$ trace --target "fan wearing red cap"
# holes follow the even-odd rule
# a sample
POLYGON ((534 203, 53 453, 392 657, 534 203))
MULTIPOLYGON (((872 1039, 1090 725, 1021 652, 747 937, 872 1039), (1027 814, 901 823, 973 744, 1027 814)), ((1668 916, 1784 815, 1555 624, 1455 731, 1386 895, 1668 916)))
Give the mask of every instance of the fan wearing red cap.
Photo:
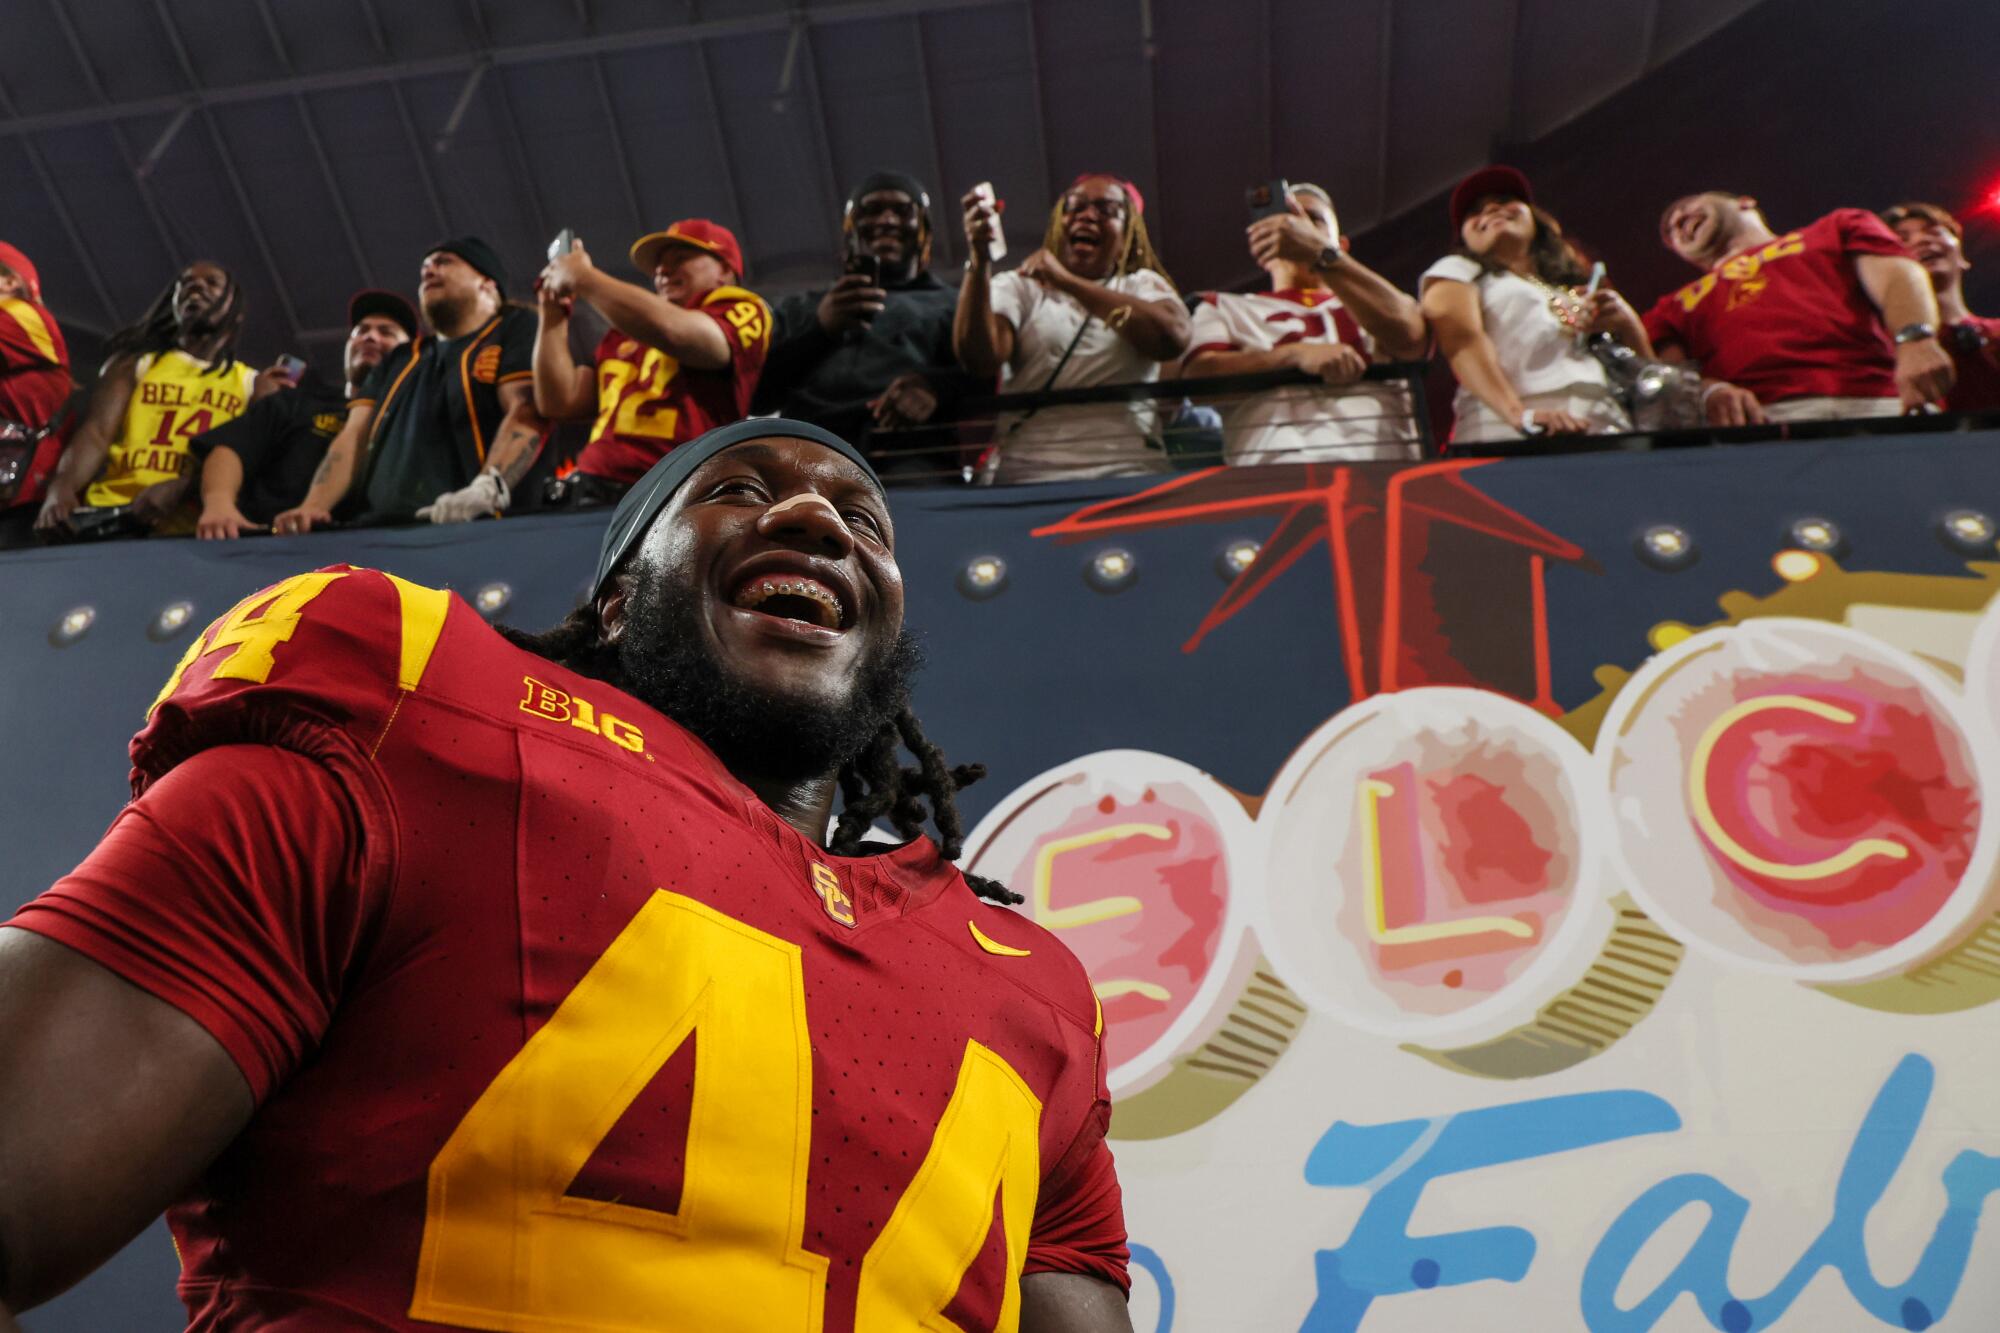
POLYGON ((1420 282, 1421 306, 1458 380, 1453 440, 1463 442, 1493 442, 1550 434, 1629 432, 1632 425, 1599 360, 1584 346, 1584 335, 1606 333, 1647 357, 1652 351, 1635 312, 1616 292, 1593 282, 1587 265, 1551 214, 1536 206, 1528 180, 1515 168, 1495 165, 1471 174, 1454 189, 1448 206, 1458 246, 1426 271, 1420 282))
MULTIPOLYGON (((1054 203, 1042 247, 1010 273, 992 275, 988 246, 999 225, 998 212, 983 190, 968 192, 961 200, 969 254, 954 325, 954 353, 968 373, 999 376, 1006 392, 1027 392, 1157 380, 1163 363, 1179 360, 1190 340, 1189 313, 1151 246, 1144 219, 1145 200, 1133 183, 1104 173, 1086 173, 1054 203)), ((1148 402, 1050 407, 1001 416, 984 481, 1017 482, 1147 474, 1167 470, 1165 454, 1150 445, 1156 415, 1148 402)))
POLYGON ((66 345, 54 315, 42 305, 38 272, 25 254, 10 244, 0 241, 0 549, 29 543, 40 496, 62 444, 58 436, 40 434, 60 413, 73 385, 66 345))
POLYGON ((539 323, 533 363, 536 408, 550 420, 596 420, 568 483, 566 502, 577 505, 612 503, 675 446, 746 415, 770 346, 773 315, 762 298, 738 284, 746 272, 740 245, 729 228, 695 217, 638 238, 629 251, 632 264, 651 279, 649 288, 613 277, 596 267, 581 240, 550 260, 537 283, 539 323), (582 299, 610 323, 588 367, 575 364, 568 340, 575 301, 582 299))

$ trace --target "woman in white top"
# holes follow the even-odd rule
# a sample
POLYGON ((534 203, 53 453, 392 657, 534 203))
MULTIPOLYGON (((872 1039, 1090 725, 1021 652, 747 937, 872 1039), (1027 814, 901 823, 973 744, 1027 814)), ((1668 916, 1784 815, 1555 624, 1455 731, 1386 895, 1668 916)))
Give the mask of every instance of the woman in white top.
MULTIPOLYGON (((1152 249, 1143 220, 1143 198, 1131 183, 1100 174, 1081 176, 1053 207, 1043 246, 1013 271, 993 276, 988 246, 998 227, 998 214, 979 191, 968 193, 962 202, 969 254, 954 325, 954 351, 961 365, 974 375, 1000 375, 1003 391, 1022 392, 1158 380, 1162 363, 1176 361, 1191 339, 1189 313, 1152 249)), ((1052 407, 1003 415, 996 424, 995 446, 983 481, 1007 483, 1168 472, 1166 455, 1151 443, 1156 415, 1151 400, 1133 402, 1052 407)))
POLYGON ((1584 335, 1605 332, 1648 358, 1654 353, 1637 313, 1617 292, 1605 287, 1583 294, 1590 271, 1550 214, 1535 206, 1527 179, 1512 167, 1497 166, 1470 175, 1452 192, 1451 213, 1461 248, 1427 269, 1420 286, 1421 306, 1457 378, 1455 442, 1493 442, 1547 434, 1627 432, 1633 428, 1600 363, 1583 345, 1584 335))

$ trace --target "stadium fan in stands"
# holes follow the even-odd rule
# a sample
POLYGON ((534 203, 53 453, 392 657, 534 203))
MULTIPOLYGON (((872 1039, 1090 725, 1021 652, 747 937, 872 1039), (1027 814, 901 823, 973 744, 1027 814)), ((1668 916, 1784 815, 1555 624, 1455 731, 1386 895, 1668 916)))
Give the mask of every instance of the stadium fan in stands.
POLYGON ((38 271, 25 253, 11 245, 0 241, 0 550, 28 544, 48 471, 62 446, 55 430, 72 388, 68 351, 58 321, 42 302, 38 271))
POLYGON ((1493 166, 1469 175, 1454 189, 1448 208, 1458 247, 1424 272, 1420 287, 1422 307, 1457 379, 1453 441, 1494 442, 1547 434, 1614 433, 1631 430, 1629 417, 1610 385, 1604 366, 1582 344, 1582 334, 1606 332, 1647 357, 1653 352, 1634 309, 1612 289, 1600 286, 1586 295, 1591 270, 1552 215, 1536 205, 1529 181, 1513 167, 1493 166))
POLYGON ((505 302, 503 266, 493 249, 477 237, 461 237, 432 246, 420 265, 419 306, 431 331, 392 350, 350 402, 345 423, 327 451, 303 501, 274 519, 276 532, 304 532, 340 517, 367 523, 428 519, 438 523, 468 521, 505 512, 540 451, 547 427, 534 410, 531 384, 535 321, 529 310, 505 302))
POLYGON ((149 532, 187 534, 194 528, 192 437, 240 415, 252 401, 290 382, 275 366, 260 376, 234 354, 244 315, 243 295, 233 276, 215 262, 197 261, 188 265, 137 323, 111 335, 104 345, 105 366, 84 414, 60 456, 35 526, 46 534, 108 536, 149 532))
POLYGON ((1702 278, 1662 297, 1645 315, 1646 328, 1665 359, 1699 362, 1708 419, 1717 425, 1890 416, 1945 399, 1953 382, 1952 361, 1938 339, 1938 308, 1927 276, 1881 219, 1863 209, 1841 208, 1780 237, 1771 230, 1752 196, 1709 190, 1677 199, 1661 214, 1660 235, 1667 248, 1703 272, 1702 278))
POLYGON ((534 348, 533 380, 535 409, 548 421, 596 419, 574 470, 563 482, 563 503, 586 506, 613 503, 657 461, 682 442, 745 416, 771 343, 771 312, 762 298, 738 285, 746 270, 735 234, 711 220, 686 218, 632 243, 630 261, 650 279, 650 289, 611 276, 596 268, 580 239, 567 253, 554 256, 538 280, 539 318, 534 348), (577 366, 569 344, 572 307, 582 299, 609 323, 590 366, 577 366))
POLYGON ((1129 1252, 1109 1128, 1103 1022, 1082 963, 1003 886, 956 868, 965 833, 955 795, 984 770, 950 765, 909 708, 915 659, 887 497, 858 449, 807 423, 750 419, 680 446, 631 489, 610 519, 584 606, 542 634, 495 630, 464 600, 368 569, 321 569, 272 587, 185 654, 131 748, 135 798, 87 860, 0 929, 0 1319, 77 1281, 169 1206, 182 1294, 196 1327, 638 1329, 712 1333, 1018 1328, 1023 1333, 1128 1333, 1129 1252), (686 1153, 653 1149, 679 1126, 686 1153), (902 841, 866 840, 879 819, 902 841))
MULTIPOLYGON (((1000 375, 1005 391, 1023 393, 1158 380, 1163 363, 1176 362, 1188 349, 1189 313, 1154 251, 1144 223, 1144 198, 1132 183, 1096 172, 1079 177, 1051 209, 1043 246, 1029 255, 1015 271, 994 275, 988 247, 1000 224, 997 208, 978 190, 966 193, 961 203, 969 253, 954 325, 954 353, 972 375, 1000 375)), ((1001 415, 982 481, 1003 483, 1148 474, 1168 470, 1166 454, 1152 442, 1157 416, 1151 399, 1134 402, 1043 407, 1001 415)))
POLYGON ((1970 269, 1962 250, 1963 229, 1957 218, 1939 205, 1910 201, 1886 210, 1882 216, 1930 278, 1939 309, 1940 337, 1953 360, 1955 380, 1944 405, 1951 411, 2000 412, 2000 319, 1973 316, 1967 307, 1963 287, 1964 274, 1970 269))
POLYGON ((1320 378, 1328 387, 1289 386, 1257 392, 1222 404, 1226 461, 1237 464, 1415 459, 1422 445, 1407 385, 1397 383, 1357 383, 1372 358, 1419 359, 1426 353, 1428 330, 1417 302, 1348 254, 1330 195, 1318 185, 1293 185, 1287 211, 1254 220, 1249 229, 1250 256, 1271 275, 1271 291, 1258 293, 1204 292, 1192 314, 1192 346, 1184 362, 1187 376, 1213 376, 1296 369, 1320 378))
POLYGON ((827 288, 789 296, 776 308, 776 330, 757 396, 757 409, 817 424, 860 445, 886 480, 941 480, 958 476, 955 428, 920 429, 935 418, 950 419, 953 403, 972 383, 958 370, 952 350, 952 323, 959 292, 931 274, 932 222, 928 192, 918 180, 898 172, 876 172, 850 191, 841 222, 843 275, 827 288))
POLYGON ((201 460, 199 538, 234 539, 246 532, 268 528, 277 514, 300 503, 364 379, 392 350, 408 342, 418 331, 416 312, 404 298, 385 291, 364 291, 351 298, 348 309, 350 332, 344 348, 344 387, 337 390, 309 370, 297 385, 257 401, 244 415, 190 440, 190 450, 201 460))

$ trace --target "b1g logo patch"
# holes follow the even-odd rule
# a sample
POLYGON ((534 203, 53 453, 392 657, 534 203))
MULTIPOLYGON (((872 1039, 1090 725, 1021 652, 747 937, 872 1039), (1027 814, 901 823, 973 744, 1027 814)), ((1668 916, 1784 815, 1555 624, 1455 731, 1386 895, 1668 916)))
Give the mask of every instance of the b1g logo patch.
POLYGON ((530 676, 523 676, 527 696, 519 704, 520 711, 550 722, 566 723, 580 730, 594 734, 611 743, 634 754, 645 754, 644 739, 640 729, 607 712, 602 714, 589 702, 530 676))
POLYGON ((472 371, 473 378, 484 384, 493 384, 497 382, 501 350, 498 346, 488 346, 480 351, 474 360, 472 371))

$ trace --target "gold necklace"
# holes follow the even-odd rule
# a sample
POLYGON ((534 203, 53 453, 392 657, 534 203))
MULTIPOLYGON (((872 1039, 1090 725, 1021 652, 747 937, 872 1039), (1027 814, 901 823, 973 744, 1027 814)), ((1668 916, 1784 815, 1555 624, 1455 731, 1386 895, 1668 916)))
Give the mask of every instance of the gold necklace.
POLYGON ((1572 332, 1580 334, 1584 332, 1587 324, 1585 304, 1573 288, 1554 286, 1531 271, 1520 275, 1545 293, 1548 307, 1559 323, 1572 332))

